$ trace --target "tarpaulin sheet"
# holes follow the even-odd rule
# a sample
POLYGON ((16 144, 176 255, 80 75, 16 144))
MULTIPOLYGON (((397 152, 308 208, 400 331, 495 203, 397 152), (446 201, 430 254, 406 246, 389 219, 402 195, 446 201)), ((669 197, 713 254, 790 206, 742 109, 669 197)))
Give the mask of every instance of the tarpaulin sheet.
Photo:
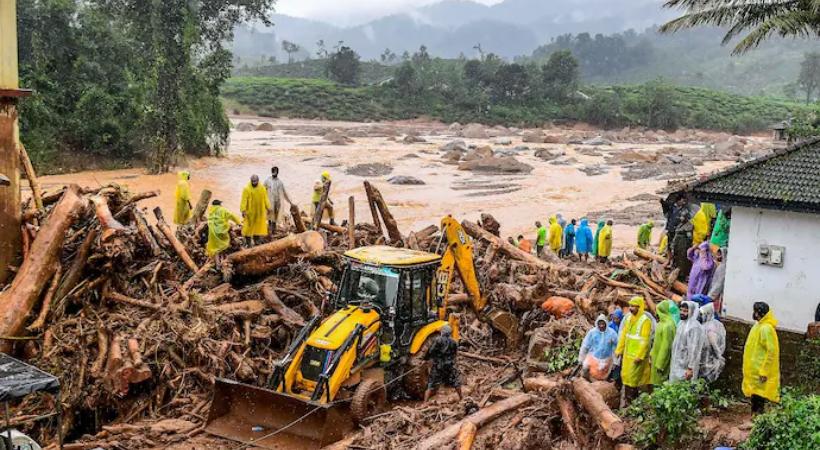
POLYGON ((51 393, 55 393, 59 391, 59 381, 56 377, 45 372, 35 367, 25 363, 3 353, 0 353, 0 402, 4 402, 24 397, 30 393, 42 391, 51 393))

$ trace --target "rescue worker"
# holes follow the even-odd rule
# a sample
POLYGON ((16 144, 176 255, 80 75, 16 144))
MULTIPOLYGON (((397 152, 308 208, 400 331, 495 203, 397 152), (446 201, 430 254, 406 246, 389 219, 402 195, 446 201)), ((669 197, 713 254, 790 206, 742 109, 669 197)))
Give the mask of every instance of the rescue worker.
POLYGON ((537 257, 542 257, 544 247, 546 246, 547 240, 547 229, 540 221, 536 221, 535 225, 537 229, 536 250, 537 257))
POLYGON ((617 332, 608 327, 605 314, 600 314, 596 319, 595 326, 587 332, 579 351, 578 359, 578 363, 582 368, 582 376, 588 380, 591 378, 595 380, 606 380, 609 376, 613 366, 613 362, 614 352, 618 342, 618 336, 617 332))
POLYGON ((324 205, 320 212, 319 208, 322 196, 325 186, 331 181, 331 177, 329 171, 324 171, 321 175, 320 180, 315 183, 313 189, 312 202, 314 209, 314 214, 319 214, 324 215, 325 211, 327 212, 331 225, 335 225, 335 218, 334 213, 333 204, 328 191, 328 196, 324 205))
POLYGON ((699 308, 695 302, 686 300, 680 303, 680 310, 681 322, 677 328, 672 348, 672 356, 669 380, 673 382, 678 381, 695 381, 699 375, 701 356, 705 339, 705 333, 698 320, 699 308))
POLYGON ((670 306, 675 303, 668 299, 659 303, 656 308, 659 319, 655 331, 652 348, 650 353, 652 370, 651 373, 651 382, 653 386, 658 386, 668 381, 669 377, 672 348, 676 332, 676 325, 670 312, 670 306))
MULTIPOLYGON (((609 328, 616 332, 619 337, 619 343, 620 341, 620 326, 623 320, 624 314, 621 308, 616 306, 614 310, 610 314, 610 320, 608 324, 609 328)), ((613 368, 610 374, 610 379, 614 381, 618 390, 622 389, 621 378, 621 373, 622 357, 616 354, 613 359, 613 368)))
POLYGON ((652 232, 654 225, 654 221, 651 220, 641 225, 638 230, 637 241, 638 248, 645 249, 650 246, 652 232))
POLYGON ((621 371, 621 381, 624 386, 624 406, 628 405, 651 381, 651 367, 649 359, 650 343, 652 326, 651 321, 644 313, 646 307, 644 297, 636 296, 629 301, 629 313, 624 319, 620 328, 620 334, 615 354, 622 356, 621 371))
POLYGON ((241 219, 223 207, 221 201, 214 199, 208 214, 208 238, 206 248, 207 255, 214 258, 216 267, 219 267, 221 262, 220 254, 230 246, 230 222, 241 223, 241 219))
POLYGON ((293 204, 287 193, 283 182, 278 177, 279 171, 278 167, 271 167, 271 175, 265 180, 264 184, 271 207, 268 216, 269 235, 275 233, 278 220, 280 215, 283 197, 289 204, 293 204))
POLYGON ((608 326, 619 334, 621 324, 624 316, 622 309, 620 307, 616 307, 610 315, 610 320, 608 326))
POLYGON ((753 318, 756 322, 750 331, 744 346, 742 391, 746 397, 751 397, 752 409, 753 414, 763 413, 765 406, 765 400, 780 403, 780 366, 779 343, 776 328, 778 322, 765 302, 756 302, 753 306, 753 318))
POLYGON ((563 229, 559 224, 556 216, 552 216, 549 220, 550 225, 548 238, 551 251, 559 255, 562 247, 562 239, 563 229))
POLYGON ((191 217, 192 213, 191 195, 189 182, 190 178, 190 173, 187 171, 180 171, 178 174, 178 180, 175 192, 175 207, 174 211, 173 222, 178 225, 185 225, 191 217))
POLYGON ((710 383, 716 381, 725 366, 725 361, 724 354, 726 346, 726 331, 724 326, 720 321, 715 318, 715 303, 710 303, 700 307, 700 316, 705 335, 705 341, 701 359, 700 372, 700 377, 705 379, 710 383))
POLYGON ((598 254, 598 250, 600 242, 600 234, 605 226, 605 221, 601 220, 597 224, 597 228, 593 240, 592 248, 591 252, 593 256, 597 258, 598 254))
POLYGON ((424 360, 431 360, 431 366, 429 376, 428 386, 424 396, 425 401, 437 393, 439 386, 444 385, 455 389, 460 400, 462 399, 462 394, 460 378, 456 360, 458 349, 458 345, 452 336, 452 329, 450 325, 446 323, 441 329, 438 337, 436 337, 426 355, 424 360))
POLYGON ((700 208, 692 219, 693 231, 693 235, 692 246, 697 246, 706 240, 709 236, 711 229, 712 221, 716 219, 717 213, 716 208, 714 204, 706 202, 702 202, 700 208))
POLYGON ((531 240, 525 239, 523 235, 519 235, 518 238, 518 242, 517 247, 521 250, 529 254, 533 253, 532 252, 532 245, 530 241, 531 240))
POLYGON ((562 256, 565 258, 571 257, 574 250, 576 234, 576 219, 572 219, 566 226, 563 233, 563 245, 562 256))
POLYGON ((579 255, 579 258, 584 261, 587 261, 592 248, 593 240, 594 240, 592 231, 589 226, 587 218, 582 218, 578 229, 576 233, 576 251, 579 255))
POLYGON ((731 223, 731 218, 732 210, 730 208, 726 210, 721 210, 718 212, 713 231, 711 236, 710 243, 713 248, 724 248, 728 246, 729 235, 731 223))
POLYGON ((715 264, 710 247, 709 242, 703 242, 696 247, 693 247, 688 250, 687 255, 688 259, 693 263, 690 271, 688 284, 687 297, 691 300, 693 296, 707 293, 715 270, 715 264))
POLYGON ((248 185, 244 188, 241 200, 240 209, 243 219, 242 234, 246 241, 246 245, 255 246, 255 236, 266 236, 268 231, 267 220, 267 215, 271 208, 265 188, 259 183, 259 179, 257 175, 253 175, 248 185))
POLYGON ((612 231, 613 221, 609 219, 606 224, 601 231, 599 236, 598 249, 598 256, 601 262, 607 262, 611 254, 612 248, 612 231))

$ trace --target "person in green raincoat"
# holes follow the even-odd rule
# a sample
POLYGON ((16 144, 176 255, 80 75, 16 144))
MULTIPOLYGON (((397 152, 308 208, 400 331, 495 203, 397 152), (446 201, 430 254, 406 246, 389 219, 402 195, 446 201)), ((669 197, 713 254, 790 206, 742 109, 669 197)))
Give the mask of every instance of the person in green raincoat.
POLYGON ((681 320, 680 315, 680 310, 678 304, 673 301, 670 306, 669 308, 669 312, 676 326, 680 323, 681 320))
POLYGON ((175 192, 175 204, 173 222, 178 225, 183 225, 187 223, 192 214, 191 196, 189 180, 190 180, 190 173, 187 171, 180 171, 178 174, 178 180, 175 192))
POLYGON ((606 224, 605 220, 600 220, 597 224, 597 228, 594 236, 592 248, 592 254, 595 258, 598 254, 599 238, 602 230, 606 224))
POLYGON ((650 354, 651 360, 651 385, 658 386, 669 380, 672 346, 676 332, 676 324, 670 312, 671 306, 676 304, 672 301, 667 299, 657 305, 656 310, 659 320, 655 330, 654 340, 650 354))
POLYGON ((241 219, 223 207, 221 200, 213 200, 208 215, 208 238, 206 248, 207 255, 214 258, 217 266, 219 266, 220 262, 219 254, 230 246, 230 221, 237 224, 241 223, 241 219))
POLYGON ((630 313, 622 321, 616 355, 622 356, 621 371, 621 379, 624 386, 624 399, 627 406, 651 380, 651 367, 649 358, 652 327, 651 319, 644 313, 646 308, 644 297, 637 296, 632 298, 629 302, 630 313))
POLYGON ((718 248, 724 248, 728 246, 728 242, 731 220, 731 209, 725 210, 719 210, 710 241, 711 245, 718 248))
POLYGON ((637 238, 637 245, 642 249, 646 249, 650 244, 652 234, 652 230, 654 226, 654 221, 650 220, 639 227, 637 238))

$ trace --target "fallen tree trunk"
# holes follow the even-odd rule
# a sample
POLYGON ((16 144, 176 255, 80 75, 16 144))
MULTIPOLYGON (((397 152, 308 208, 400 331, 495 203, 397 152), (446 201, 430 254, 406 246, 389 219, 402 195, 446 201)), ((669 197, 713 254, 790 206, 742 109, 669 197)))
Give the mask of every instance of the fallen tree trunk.
POLYGON ((203 220, 207 208, 212 196, 212 191, 205 189, 203 189, 200 194, 200 196, 194 209, 191 217, 187 223, 197 224, 203 220))
POLYGON ((85 266, 93 244, 97 235, 97 228, 91 227, 83 242, 78 249, 69 269, 55 294, 55 298, 57 302, 61 301, 81 280, 85 266))
POLYGON ((188 268, 195 273, 199 270, 199 268, 189 254, 184 246, 176 237, 165 220, 162 211, 158 206, 153 210, 155 216, 157 219, 157 226, 162 233, 188 268))
POLYGON ((579 377, 572 382, 573 391, 577 400, 592 417, 609 438, 613 439, 617 439, 623 435, 625 431, 624 424, 618 416, 612 412, 599 392, 586 380, 579 377))
MULTIPOLYGON (((15 336, 22 331, 29 315, 35 306, 41 292, 53 273, 49 268, 52 268, 58 259, 66 231, 76 219, 86 203, 80 195, 79 186, 71 185, 66 191, 60 201, 54 208, 32 244, 28 257, 22 264, 9 289, 0 294, 0 336, 15 336)), ((12 342, 5 340, 0 343, 0 351, 8 353, 12 350, 12 342)))
POLYGON ((647 260, 653 260, 658 262, 662 264, 667 264, 668 260, 664 257, 656 254, 650 251, 636 247, 633 250, 634 255, 647 260))
POLYGON ((275 311, 283 321, 293 326, 300 327, 304 326, 305 322, 302 316, 287 306, 280 300, 273 287, 269 285, 265 285, 261 289, 262 295, 263 295, 267 306, 275 311))
POLYGON ((380 219, 377 204, 376 206, 375 198, 372 187, 369 182, 365 182, 364 185, 365 190, 374 225, 377 229, 377 233, 381 236, 383 235, 383 232, 380 219))
POLYGON ((296 229, 297 233, 304 233, 306 230, 305 224, 303 223, 301 213, 297 205, 292 203, 291 202, 290 211, 291 215, 296 229))
POLYGON ((311 229, 316 230, 323 217, 326 203, 327 203, 332 182, 330 180, 324 181, 322 193, 319 201, 314 212, 311 229))
POLYGON ((211 307, 209 309, 216 312, 236 318, 245 319, 249 319, 257 317, 264 311, 265 305, 262 301, 256 300, 248 300, 239 302, 223 304, 211 307))
MULTIPOLYGON (((342 235, 347 233, 347 229, 344 227, 336 225, 332 225, 328 223, 321 223, 321 221, 315 229, 323 229, 330 232, 338 234, 342 234, 342 235)), ((312 225, 311 221, 306 218, 303 218, 303 223, 307 225, 312 225)))
POLYGON ((578 443, 579 441, 575 425, 577 416, 574 405, 564 395, 560 395, 556 398, 564 426, 574 442, 578 443))
POLYGON ((161 253, 161 249, 152 232, 151 231, 151 227, 144 215, 138 208, 133 208, 132 212, 138 233, 146 244, 151 250, 152 256, 159 256, 161 253))
POLYGON ((465 231, 474 239, 482 239, 487 241, 494 245, 501 251, 511 258, 521 261, 542 269, 550 269, 555 264, 561 263, 553 253, 545 252, 552 261, 549 262, 529 253, 523 251, 500 238, 493 235, 474 223, 466 220, 461 223, 465 231))
POLYGON ((523 385, 525 392, 537 391, 543 393, 549 393, 560 386, 561 382, 545 377, 542 376, 538 377, 523 378, 523 385))
POLYGON ((444 448, 452 443, 457 436, 464 422, 471 422, 478 428, 494 420, 500 416, 506 413, 526 405, 532 401, 533 397, 528 394, 520 394, 509 398, 502 400, 482 409, 454 424, 449 426, 420 442, 417 448, 421 450, 444 448))
POLYGON ((373 186, 367 181, 364 181, 365 186, 370 185, 370 192, 372 193, 373 199, 379 211, 387 232, 391 243, 397 243, 402 241, 403 237, 400 231, 396 220, 390 211, 386 202, 377 188, 373 186))
POLYGON ((32 324, 27 327, 27 331, 36 331, 42 329, 45 324, 50 308, 53 299, 56 291, 59 286, 59 282, 62 274, 62 266, 58 261, 50 285, 44 298, 41 310, 36 320, 32 324))
POLYGON ((289 235, 281 239, 265 244, 233 253, 226 257, 226 266, 229 266, 232 274, 245 275, 261 275, 286 265, 300 258, 308 258, 318 256, 324 250, 325 242, 321 234, 315 231, 308 231, 297 235, 289 235))
POLYGON ((472 422, 467 421, 462 424, 458 433, 457 438, 457 446, 458 450, 470 450, 472 447, 477 433, 478 427, 472 422))
POLYGON ((348 200, 349 215, 348 220, 347 228, 348 234, 348 249, 351 250, 356 247, 355 230, 355 200, 353 196, 350 196, 348 200))

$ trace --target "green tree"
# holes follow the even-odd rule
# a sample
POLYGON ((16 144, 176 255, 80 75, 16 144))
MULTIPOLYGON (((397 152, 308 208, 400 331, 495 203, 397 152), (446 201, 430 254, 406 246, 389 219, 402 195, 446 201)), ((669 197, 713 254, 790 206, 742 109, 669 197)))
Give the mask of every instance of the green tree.
POLYGON ((346 46, 341 46, 337 51, 330 55, 326 64, 326 70, 329 78, 341 84, 348 85, 357 85, 360 73, 360 58, 358 54, 350 48, 346 46))
POLYGON ((626 106, 637 118, 639 122, 650 128, 673 130, 680 126, 682 119, 682 111, 679 106, 678 95, 674 87, 660 78, 646 83, 641 87, 640 94, 626 106))
POLYGON ((820 87, 820 52, 805 53, 804 60, 801 64, 801 68, 798 80, 798 84, 806 94, 806 104, 810 103, 814 98, 814 94, 820 87))
POLYGON ((566 100, 571 94, 577 90, 579 79, 579 63, 569 50, 564 50, 555 52, 551 55, 547 63, 542 66, 542 77, 544 89, 547 96, 554 100, 566 100))
POLYGON ((526 67, 520 64, 504 64, 496 71, 493 85, 494 98, 502 100, 517 100, 525 96, 529 90, 529 75, 527 72, 526 67))
POLYGON ((410 62, 403 62, 396 70, 394 80, 399 93, 404 97, 411 97, 418 93, 419 88, 416 70, 410 62))
POLYGON ((684 15, 663 25, 660 30, 664 32, 673 32, 683 29, 706 25, 728 29, 722 43, 727 44, 740 35, 747 33, 735 46, 733 52, 739 54, 754 48, 771 36, 815 38, 820 37, 820 1, 814 0, 668 0, 664 6, 668 8, 677 8, 685 11, 684 15))
POLYGON ((293 54, 297 53, 302 49, 299 45, 293 42, 287 40, 283 40, 281 44, 282 49, 288 54, 288 62, 289 64, 293 63, 293 54))

